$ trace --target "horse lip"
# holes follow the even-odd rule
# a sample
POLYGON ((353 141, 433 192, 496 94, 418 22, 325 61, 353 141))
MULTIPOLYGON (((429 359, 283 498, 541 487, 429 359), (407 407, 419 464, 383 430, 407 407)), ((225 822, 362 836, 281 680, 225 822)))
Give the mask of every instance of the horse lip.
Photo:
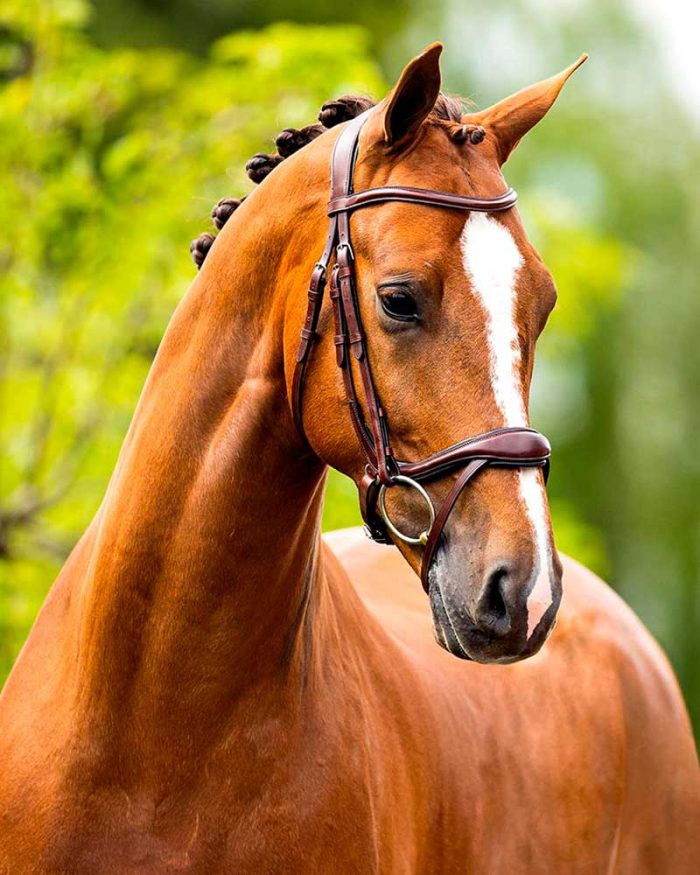
POLYGON ((440 634, 435 636, 439 644, 453 656, 469 661, 473 660, 462 645, 456 634, 448 615, 439 584, 433 580, 429 586, 429 595, 435 624, 439 629, 440 634))

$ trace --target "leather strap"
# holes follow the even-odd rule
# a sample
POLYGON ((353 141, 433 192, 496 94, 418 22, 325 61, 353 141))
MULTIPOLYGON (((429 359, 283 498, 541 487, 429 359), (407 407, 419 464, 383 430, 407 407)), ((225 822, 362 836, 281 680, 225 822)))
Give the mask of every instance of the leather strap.
POLYGON ((421 582, 425 591, 429 593, 429 571, 433 556, 438 545, 450 514, 458 498, 471 479, 483 468, 488 464, 487 459, 471 459, 453 485, 437 511, 435 520, 431 528, 424 550, 421 566, 421 582))
MULTIPOLYGON (((305 373, 311 349, 317 335, 317 326, 328 276, 329 265, 339 239, 338 221, 337 217, 331 217, 323 251, 312 273, 308 291, 307 311, 297 352, 292 385, 292 411, 297 428, 303 436, 303 388, 305 373)), ((363 113, 345 126, 335 143, 331 164, 331 197, 350 194, 352 190, 352 177, 359 133, 368 113, 363 113)))
POLYGON ((514 206, 517 200, 517 193, 511 188, 497 197, 485 199, 414 187, 387 186, 363 191, 345 196, 332 197, 328 209, 329 216, 376 204, 390 202, 404 202, 465 211, 496 212, 509 209, 514 206))
MULTIPOLYGON (((456 467, 466 466, 437 510, 424 550, 421 569, 421 581, 427 593, 429 567, 450 514, 460 494, 474 477, 487 467, 543 467, 546 482, 548 475, 551 450, 550 444, 544 436, 530 428, 515 427, 494 430, 466 440, 417 463, 396 462, 399 473, 418 481, 434 480, 456 467)), ((384 521, 377 512, 379 483, 367 475, 361 487, 361 509, 372 538, 383 543, 391 543, 384 521)))
MULTIPOLYGON (((465 488, 476 475, 489 466, 508 467, 543 467, 545 483, 547 483, 551 450, 549 443, 545 437, 531 429, 511 428, 512 429, 495 430, 462 443, 467 445, 471 444, 471 458, 463 455, 460 461, 455 460, 452 464, 463 464, 466 460, 466 466, 453 485, 438 509, 425 546, 421 566, 421 582, 427 594, 429 588, 429 572, 433 557, 439 545, 447 521, 459 497, 465 488)), ((432 470, 429 476, 434 477, 441 469, 432 470)))
POLYGON ((419 481, 437 476, 476 457, 485 459, 502 467, 509 466, 518 467, 541 462, 551 454, 551 447, 548 440, 538 432, 529 428, 513 427, 497 429, 466 439, 417 462, 398 462, 401 473, 419 481))

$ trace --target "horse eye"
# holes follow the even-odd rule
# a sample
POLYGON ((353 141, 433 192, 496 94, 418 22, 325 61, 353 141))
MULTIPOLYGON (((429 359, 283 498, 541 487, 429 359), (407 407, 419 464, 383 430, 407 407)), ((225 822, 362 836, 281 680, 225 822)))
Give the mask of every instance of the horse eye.
POLYGON ((418 315, 417 303, 411 294, 406 291, 398 291, 382 294, 380 300, 384 312, 391 318, 400 321, 415 321, 419 318, 418 315))

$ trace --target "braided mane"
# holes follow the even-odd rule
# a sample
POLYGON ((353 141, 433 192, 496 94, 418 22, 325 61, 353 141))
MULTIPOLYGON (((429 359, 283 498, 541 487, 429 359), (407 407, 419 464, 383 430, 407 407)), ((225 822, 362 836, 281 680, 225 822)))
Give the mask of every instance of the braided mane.
MULTIPOLYGON (((256 153, 246 164, 246 171, 252 182, 259 183, 282 161, 312 141, 326 130, 356 117, 368 109, 376 105, 376 101, 364 96, 349 95, 325 102, 318 115, 318 122, 299 129, 287 127, 275 137, 276 154, 256 153)), ((456 142, 470 142, 476 145, 484 139, 483 127, 460 124, 467 104, 460 98, 440 93, 434 107, 427 119, 428 124, 449 125, 451 138, 456 142)), ((224 197, 212 209, 212 220, 217 231, 222 229, 229 218, 246 198, 224 197)), ((190 251, 196 266, 200 269, 216 237, 212 232, 205 232, 191 242, 190 251)))

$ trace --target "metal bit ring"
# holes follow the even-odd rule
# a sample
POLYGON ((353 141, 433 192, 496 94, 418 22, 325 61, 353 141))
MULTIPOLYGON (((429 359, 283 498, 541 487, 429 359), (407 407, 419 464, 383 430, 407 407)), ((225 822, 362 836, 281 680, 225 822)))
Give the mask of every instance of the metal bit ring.
POLYGON ((429 495, 419 482, 402 475, 395 475, 392 480, 392 486, 398 484, 404 485, 417 491, 426 503, 429 513, 430 521, 428 527, 417 537, 412 537, 401 532, 393 523, 389 517, 385 503, 385 497, 388 487, 382 483, 378 496, 378 503, 381 516, 387 527, 392 534, 406 543, 414 545, 425 545, 432 527, 435 521, 435 511, 429 495))

